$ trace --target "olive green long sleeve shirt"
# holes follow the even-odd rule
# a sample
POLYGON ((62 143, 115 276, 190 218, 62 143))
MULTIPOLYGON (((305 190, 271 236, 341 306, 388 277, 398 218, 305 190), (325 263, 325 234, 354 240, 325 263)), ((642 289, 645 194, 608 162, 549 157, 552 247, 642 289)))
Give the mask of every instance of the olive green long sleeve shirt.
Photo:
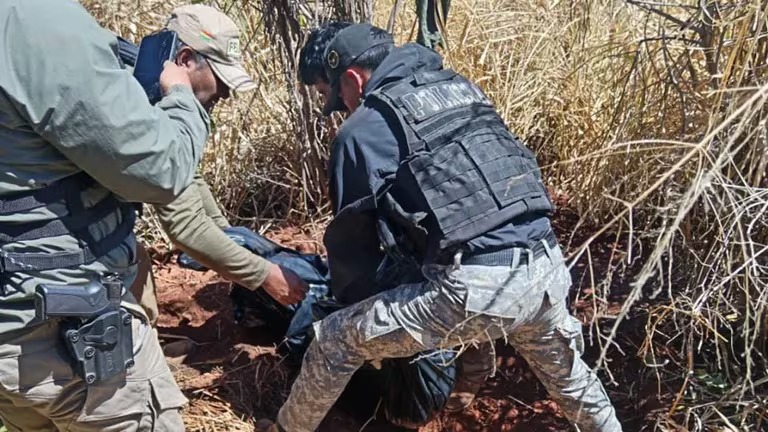
POLYGON ((269 272, 269 263, 266 259, 254 254, 232 241, 221 229, 231 226, 221 212, 207 184, 200 175, 196 175, 193 183, 168 205, 155 207, 163 228, 177 247, 200 263, 230 280, 251 289, 257 289, 262 285, 269 272))
MULTIPOLYGON (((0 159, 0 200, 11 194, 40 188, 82 171, 90 175, 97 183, 78 194, 83 206, 90 207, 110 193, 128 201, 167 204, 188 187, 203 153, 210 118, 188 87, 175 86, 157 106, 150 105, 142 88, 130 73, 120 67, 116 37, 98 24, 81 5, 69 0, 1 0, 0 5, 0 159)), ((129 287, 136 275, 135 238, 131 235, 120 245, 91 263, 71 268, 43 271, 30 270, 0 274, 0 334, 29 325, 34 317, 34 290, 39 283, 62 284, 81 284, 97 278, 102 272, 117 272, 129 287)), ((45 253, 78 251, 84 240, 73 234, 0 244, 0 252, 45 253)), ((68 215, 67 207, 63 200, 23 212, 0 213, 0 226, 29 222, 41 223, 68 215)), ((116 210, 89 226, 89 235, 97 242, 111 233, 123 218, 116 210)))

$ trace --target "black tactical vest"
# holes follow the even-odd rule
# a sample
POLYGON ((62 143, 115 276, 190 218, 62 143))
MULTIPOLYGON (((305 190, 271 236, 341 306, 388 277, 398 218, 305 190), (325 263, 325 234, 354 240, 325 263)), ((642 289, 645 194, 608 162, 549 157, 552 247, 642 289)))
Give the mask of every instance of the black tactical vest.
POLYGON ((394 128, 399 142, 407 142, 407 154, 394 175, 385 179, 385 185, 378 194, 377 203, 393 233, 404 233, 412 242, 419 255, 429 256, 462 244, 526 213, 552 211, 552 207, 534 155, 506 127, 490 101, 477 86, 452 70, 422 72, 379 88, 366 99, 367 103, 379 110, 394 128))

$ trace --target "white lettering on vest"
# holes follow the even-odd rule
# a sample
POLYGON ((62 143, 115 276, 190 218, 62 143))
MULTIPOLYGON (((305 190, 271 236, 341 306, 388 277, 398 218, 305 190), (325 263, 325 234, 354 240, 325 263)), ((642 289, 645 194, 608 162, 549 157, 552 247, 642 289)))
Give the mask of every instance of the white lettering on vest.
POLYGON ((403 95, 400 99, 415 120, 420 121, 433 116, 447 110, 468 106, 474 104, 492 105, 481 91, 472 84, 466 81, 462 81, 436 85, 424 88, 420 88, 410 93, 403 95))

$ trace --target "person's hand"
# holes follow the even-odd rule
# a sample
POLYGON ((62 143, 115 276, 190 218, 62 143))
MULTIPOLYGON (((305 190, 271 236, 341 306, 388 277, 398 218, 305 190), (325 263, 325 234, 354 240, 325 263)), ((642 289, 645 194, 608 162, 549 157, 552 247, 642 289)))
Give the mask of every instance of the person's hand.
POLYGON ((286 268, 270 263, 269 273, 262 286, 265 291, 278 302, 284 305, 289 305, 297 303, 304 299, 308 290, 308 284, 292 271, 286 268))
POLYGON ((160 87, 164 96, 174 85, 182 85, 191 88, 192 86, 187 71, 183 68, 170 61, 166 61, 164 64, 164 68, 160 76, 159 81, 160 87))

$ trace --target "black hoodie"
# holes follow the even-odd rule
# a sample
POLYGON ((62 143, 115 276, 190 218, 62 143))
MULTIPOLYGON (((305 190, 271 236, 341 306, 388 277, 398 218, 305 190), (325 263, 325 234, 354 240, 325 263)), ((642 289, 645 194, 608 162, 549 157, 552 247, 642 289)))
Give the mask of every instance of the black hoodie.
MULTIPOLYGON (((399 164, 407 155, 407 145, 402 136, 396 136, 397 125, 390 125, 380 112, 364 101, 372 92, 385 84, 411 76, 417 72, 443 69, 442 57, 434 51, 417 44, 411 43, 394 49, 373 72, 363 92, 363 102, 344 122, 332 146, 329 164, 330 195, 335 216, 326 232, 324 240, 328 253, 333 293, 340 301, 349 303, 359 301, 387 288, 376 275, 384 255, 379 246, 376 224, 374 193, 382 186, 383 179, 397 170, 399 164)), ((468 253, 487 252, 518 246, 524 246, 543 238, 550 229, 549 219, 541 215, 530 215, 517 223, 504 225, 468 242, 466 249, 468 253)))

